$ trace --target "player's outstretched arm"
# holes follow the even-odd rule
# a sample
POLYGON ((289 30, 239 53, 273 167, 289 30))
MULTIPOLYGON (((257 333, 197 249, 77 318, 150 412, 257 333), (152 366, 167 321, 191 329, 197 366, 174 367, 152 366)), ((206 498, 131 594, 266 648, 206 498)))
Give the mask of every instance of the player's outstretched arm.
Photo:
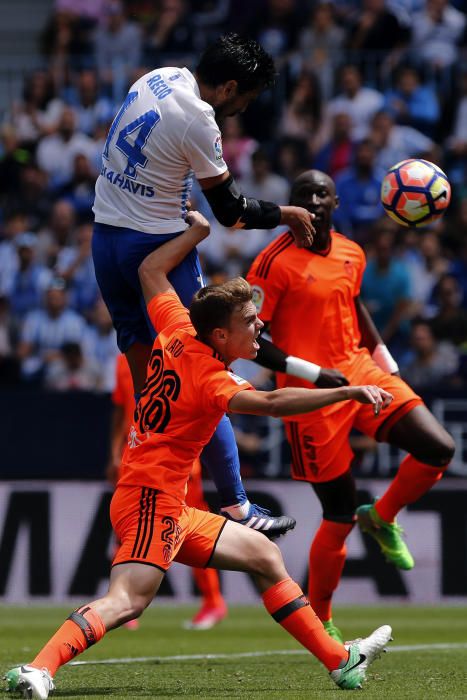
POLYGON ((208 221, 199 212, 193 211, 187 214, 186 221, 191 225, 182 233, 161 246, 146 257, 141 264, 138 271, 144 297, 147 304, 156 295, 173 290, 172 286, 168 280, 167 276, 170 271, 178 265, 197 244, 209 235, 210 229, 208 221))
POLYGON ((259 391, 241 391, 232 398, 229 404, 229 412, 281 417, 311 412, 332 404, 347 400, 354 400, 366 404, 373 404, 375 416, 392 402, 393 396, 388 392, 375 385, 367 385, 363 386, 352 386, 330 389, 285 388, 267 392, 259 391))
POLYGON ((227 171, 221 175, 198 180, 200 185, 206 197, 217 220, 224 226, 229 228, 260 229, 271 229, 282 223, 290 228, 298 247, 310 247, 313 241, 314 229, 312 223, 314 215, 302 207, 290 206, 279 206, 273 203, 245 196, 240 190, 232 175, 227 171))

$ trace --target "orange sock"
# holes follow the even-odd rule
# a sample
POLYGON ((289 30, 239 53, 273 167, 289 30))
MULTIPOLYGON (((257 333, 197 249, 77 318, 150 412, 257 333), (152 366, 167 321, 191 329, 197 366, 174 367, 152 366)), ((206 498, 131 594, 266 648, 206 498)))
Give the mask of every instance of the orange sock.
POLYGON ((337 669, 342 661, 348 661, 348 652, 344 646, 330 637, 326 632, 321 622, 314 612, 299 586, 290 577, 274 585, 262 594, 263 603, 270 614, 284 629, 320 660, 329 671, 337 669))
POLYGON ((394 479, 383 496, 379 499, 375 505, 376 510, 379 516, 387 522, 393 522, 398 512, 408 504, 416 501, 428 491, 443 475, 447 467, 434 467, 423 463, 417 460, 413 456, 409 455, 404 458, 394 479))
POLYGON ((193 568, 192 570, 195 581, 203 597, 203 605, 211 607, 220 607, 225 605, 223 597, 220 591, 219 578, 217 571, 210 568, 205 569, 197 568, 193 568))
POLYGON ((340 523, 327 520, 323 520, 315 536, 310 549, 309 558, 309 572, 308 595, 311 605, 320 619, 326 621, 332 617, 332 595, 340 580, 346 557, 346 547, 345 542, 346 538, 353 528, 354 523, 340 523))
POLYGON ((63 665, 101 639, 107 631, 99 615, 90 606, 82 606, 72 613, 32 661, 31 665, 37 668, 47 668, 51 675, 54 676, 58 668, 63 665))

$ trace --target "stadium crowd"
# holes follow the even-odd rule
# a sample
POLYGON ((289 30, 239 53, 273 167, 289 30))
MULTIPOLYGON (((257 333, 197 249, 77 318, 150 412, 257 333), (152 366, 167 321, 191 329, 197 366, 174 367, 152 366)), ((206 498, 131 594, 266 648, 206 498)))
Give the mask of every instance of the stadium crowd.
MULTIPOLYGON (((235 29, 258 40, 274 57, 278 71, 277 85, 252 104, 245 114, 228 119, 223 126, 224 158, 242 188, 254 197, 286 204, 292 180, 304 169, 319 168, 334 177, 341 204, 335 214, 335 228, 362 244, 369 260, 361 294, 408 382, 418 390, 438 385, 458 387, 467 384, 467 15, 460 0, 336 0, 330 3, 313 0, 195 0, 56 0, 55 10, 41 34, 40 49, 44 67, 24 77, 23 95, 2 114, 0 161, 0 384, 33 383, 51 390, 111 391, 118 351, 108 311, 99 296, 90 250, 94 187, 107 130, 131 82, 158 65, 185 65, 192 69, 201 50, 218 34, 235 29), (419 156, 437 162, 447 173, 454 191, 449 213, 439 222, 421 231, 398 226, 385 215, 380 202, 380 186, 386 168, 402 159, 419 156)), ((256 254, 280 231, 227 231, 213 219, 206 201, 195 183, 191 202, 211 220, 212 234, 200 247, 207 279, 214 281, 245 273, 256 254)), ((271 381, 264 372, 259 381, 271 381)))

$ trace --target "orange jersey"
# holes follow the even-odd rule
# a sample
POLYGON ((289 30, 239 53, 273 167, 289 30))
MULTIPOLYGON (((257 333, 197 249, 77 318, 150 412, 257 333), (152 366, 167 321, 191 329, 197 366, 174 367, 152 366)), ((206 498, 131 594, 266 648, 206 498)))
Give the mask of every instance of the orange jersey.
MULTIPOLYGON (((325 254, 318 254, 306 249, 299 249, 294 244, 292 234, 286 232, 264 249, 254 261, 247 277, 253 288, 253 297, 260 319, 269 324, 273 342, 287 354, 297 356, 325 367, 338 368, 348 376, 362 354, 368 356, 368 350, 359 347, 361 337, 355 309, 354 298, 359 295, 362 277, 365 267, 365 256, 359 245, 338 233, 332 230, 330 250, 325 254)), ((278 386, 312 386, 307 381, 284 374, 277 374, 278 386)))
POLYGON ((116 405, 122 407, 124 411, 124 431, 126 435, 133 420, 134 411, 136 406, 135 401, 132 377, 128 363, 124 354, 120 354, 117 358, 116 367, 116 382, 114 390, 112 394, 112 402, 116 405))
POLYGON ((158 333, 151 352, 146 381, 128 436, 128 445, 123 456, 121 476, 117 485, 144 486, 168 493, 183 502, 188 478, 194 462, 211 438, 232 397, 240 391, 253 388, 248 382, 230 372, 214 350, 197 339, 187 311, 174 291, 154 296, 148 305, 148 314, 158 333))

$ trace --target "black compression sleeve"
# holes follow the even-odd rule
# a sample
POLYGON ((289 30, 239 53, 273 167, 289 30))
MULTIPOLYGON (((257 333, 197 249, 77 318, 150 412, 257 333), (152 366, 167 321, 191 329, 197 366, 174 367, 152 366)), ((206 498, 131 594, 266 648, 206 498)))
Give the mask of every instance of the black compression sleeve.
POLYGON ((281 217, 280 207, 272 203, 245 197, 240 191, 232 176, 229 176, 226 180, 212 188, 203 191, 217 220, 224 226, 229 227, 252 229, 256 228, 267 229, 274 228, 280 223, 281 217))
POLYGON ((287 355, 282 350, 260 335, 257 342, 260 344, 260 348, 255 359, 255 362, 268 369, 273 371, 285 373, 286 371, 286 361, 287 355))

